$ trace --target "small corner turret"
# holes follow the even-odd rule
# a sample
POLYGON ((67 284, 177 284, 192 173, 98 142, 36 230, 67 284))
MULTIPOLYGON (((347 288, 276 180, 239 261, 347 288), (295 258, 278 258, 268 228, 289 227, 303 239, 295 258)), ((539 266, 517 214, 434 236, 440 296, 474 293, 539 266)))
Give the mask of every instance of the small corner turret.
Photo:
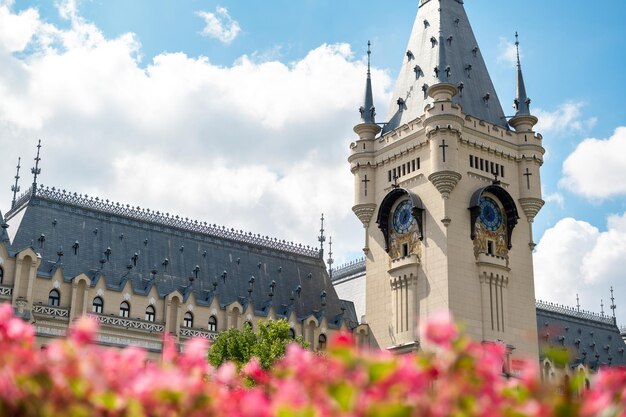
POLYGON ((367 52, 368 58, 366 84, 364 100, 363 104, 359 109, 361 119, 361 123, 355 126, 354 130, 359 136, 360 140, 371 140, 380 132, 381 128, 376 124, 375 120, 376 112, 373 97, 371 75, 371 42, 368 41, 368 48, 367 52))

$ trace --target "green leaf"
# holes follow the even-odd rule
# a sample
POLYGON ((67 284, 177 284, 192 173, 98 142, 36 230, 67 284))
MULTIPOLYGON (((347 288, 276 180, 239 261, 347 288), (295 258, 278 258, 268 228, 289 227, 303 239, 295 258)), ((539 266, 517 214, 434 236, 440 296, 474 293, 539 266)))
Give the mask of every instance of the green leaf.
POLYGON ((336 400, 339 405, 341 410, 345 412, 349 411, 352 407, 356 398, 356 392, 355 388, 347 383, 343 382, 341 383, 332 385, 329 389, 330 396, 336 400))

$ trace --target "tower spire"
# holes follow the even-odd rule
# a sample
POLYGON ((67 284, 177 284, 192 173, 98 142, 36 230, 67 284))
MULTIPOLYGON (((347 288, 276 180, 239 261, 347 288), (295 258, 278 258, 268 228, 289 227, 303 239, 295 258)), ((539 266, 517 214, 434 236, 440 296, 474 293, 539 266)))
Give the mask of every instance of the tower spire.
POLYGON ((332 266, 334 262, 334 260, 332 256, 333 252, 332 251, 332 236, 330 236, 329 239, 329 257, 327 261, 329 270, 329 277, 332 281, 332 276, 333 270, 332 266))
POLYGON ((20 178, 19 174, 21 166, 21 157, 18 158, 17 170, 15 178, 15 183, 12 187, 11 185, 11 190, 13 193, 13 197, 11 205, 11 209, 15 208, 16 202, 17 193, 20 192, 20 188, 18 184, 20 178))
POLYGON ((35 159, 35 167, 30 169, 33 176, 32 193, 35 194, 37 186, 37 179, 38 175, 41 173, 41 168, 39 168, 39 162, 41 161, 40 154, 41 144, 41 140, 39 140, 37 147, 37 155, 35 159))
POLYGON ((515 34, 516 41, 515 44, 516 48, 517 66, 517 80, 516 97, 514 101, 514 105, 516 110, 516 116, 526 116, 530 115, 530 104, 531 100, 528 97, 526 91, 521 67, 521 63, 519 49, 519 36, 517 32, 515 34))
POLYGON ((610 307, 612 311, 612 317, 614 321, 616 320, 616 316, 615 312, 616 308, 614 295, 614 291, 612 285, 610 289, 611 295, 611 305, 610 307))
POLYGON ((318 240, 320 243, 320 249, 319 254, 320 252, 320 258, 323 259, 324 255, 324 243, 326 239, 324 235, 324 214, 322 213, 321 217, 321 221, 320 236, 319 234, 318 240))
POLYGON ((376 115, 373 97, 371 77, 371 43, 372 42, 368 41, 368 49, 367 53, 368 57, 367 73, 365 94, 364 103, 359 110, 361 115, 361 119, 363 123, 375 124, 375 115, 376 115))

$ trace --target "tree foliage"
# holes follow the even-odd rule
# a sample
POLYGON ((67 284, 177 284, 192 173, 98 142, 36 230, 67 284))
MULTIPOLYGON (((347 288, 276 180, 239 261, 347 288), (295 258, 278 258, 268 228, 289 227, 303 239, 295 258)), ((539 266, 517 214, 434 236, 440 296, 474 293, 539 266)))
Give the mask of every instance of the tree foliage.
POLYGON ((304 347, 308 347, 300 336, 293 340, 290 335, 290 327, 288 322, 283 319, 276 321, 259 322, 259 329, 257 333, 253 332, 251 325, 245 324, 243 330, 232 328, 219 334, 209 351, 208 360, 213 366, 218 367, 228 361, 234 362, 239 368, 250 361, 254 356, 258 359, 263 369, 268 369, 278 360, 284 356, 289 343, 296 343, 304 347))

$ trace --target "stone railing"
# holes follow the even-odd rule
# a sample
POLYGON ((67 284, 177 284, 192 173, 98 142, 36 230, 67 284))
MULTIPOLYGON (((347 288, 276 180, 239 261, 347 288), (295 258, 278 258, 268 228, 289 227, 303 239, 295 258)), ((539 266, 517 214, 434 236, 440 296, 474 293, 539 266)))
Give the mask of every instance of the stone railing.
POLYGON ((340 279, 351 275, 355 273, 365 271, 365 258, 361 258, 356 260, 346 263, 333 270, 333 280, 340 279))
POLYGON ((579 310, 571 307, 550 302, 545 302, 537 299, 536 304, 536 308, 544 310, 566 315, 573 317, 591 320, 608 324, 614 324, 613 318, 608 316, 595 313, 583 310, 579 310))
POLYGON ((65 318, 69 318, 69 309, 60 307, 45 305, 33 305, 33 313, 45 315, 49 316, 53 316, 65 318))
POLYGON ((210 340, 214 340, 218 337, 218 333, 205 330, 201 329, 187 328, 180 328, 180 336, 190 338, 194 338, 198 337, 210 340))
POLYGON ((51 188, 39 185, 33 194, 32 187, 21 196, 14 207, 4 216, 9 218, 33 196, 46 200, 57 202, 143 222, 147 222, 162 226, 175 228, 190 232, 197 233, 244 243, 256 245, 305 256, 319 258, 319 249, 258 234, 247 233, 241 230, 229 229, 225 227, 180 217, 161 212, 102 199, 69 192, 51 187, 51 188))
POLYGON ((7 297, 11 297, 12 295, 12 287, 4 286, 0 285, 0 296, 7 297))
POLYGON ((89 313, 93 317, 101 324, 114 326, 122 328, 140 330, 152 332, 163 332, 165 327, 163 323, 157 323, 143 320, 126 318, 118 316, 110 316, 101 314, 89 313))

